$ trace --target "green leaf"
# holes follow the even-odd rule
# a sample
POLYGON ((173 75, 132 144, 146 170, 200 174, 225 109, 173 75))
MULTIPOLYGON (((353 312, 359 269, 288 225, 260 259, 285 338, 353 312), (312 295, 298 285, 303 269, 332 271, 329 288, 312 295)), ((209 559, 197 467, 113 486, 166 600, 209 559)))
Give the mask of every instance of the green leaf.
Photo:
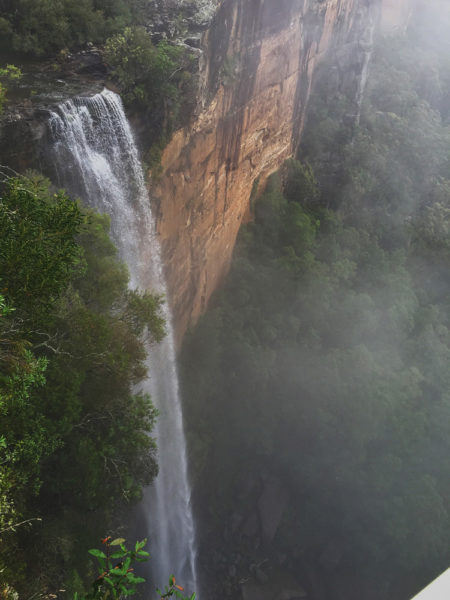
POLYGON ((117 538, 110 542, 110 546, 118 546, 124 544, 126 540, 123 538, 117 538))
POLYGON ((120 551, 113 553, 111 556, 112 559, 122 558, 127 555, 127 552, 120 551))
POLYGON ((146 581, 145 579, 141 577, 137 577, 129 573, 127 578, 130 582, 134 584, 143 583, 146 581))
POLYGON ((146 544, 147 543, 147 539, 145 539, 140 542, 136 542, 135 547, 135 551, 137 552, 141 550, 146 544))
POLYGON ((105 554, 105 553, 100 550, 96 549, 90 549, 88 552, 94 557, 106 559, 107 558, 105 554))

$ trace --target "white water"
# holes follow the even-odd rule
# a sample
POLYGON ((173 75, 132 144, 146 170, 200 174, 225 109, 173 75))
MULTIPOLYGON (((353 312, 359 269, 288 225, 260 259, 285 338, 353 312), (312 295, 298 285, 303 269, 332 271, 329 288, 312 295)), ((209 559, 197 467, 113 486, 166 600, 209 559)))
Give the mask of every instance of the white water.
POLYGON ((361 73, 359 79, 356 99, 357 113, 355 121, 356 126, 360 124, 362 106, 366 89, 374 46, 375 22, 373 15, 369 14, 369 24, 360 41, 360 45, 363 51, 363 59, 361 73))
MULTIPOLYGON (((110 91, 105 91, 92 97, 79 97, 61 104, 50 116, 49 123, 52 156, 59 183, 100 212, 111 214, 111 234, 122 259, 127 263, 130 274, 130 287, 165 294, 166 290, 159 246, 144 178, 135 143, 119 97, 110 91)), ((197 589, 195 562, 195 535, 187 473, 186 449, 176 367, 174 341, 169 306, 165 303, 164 314, 168 334, 162 343, 149 347, 150 377, 144 382, 143 389, 150 394, 160 413, 156 433, 158 448, 159 474, 154 484, 145 491, 143 500, 148 528, 140 537, 150 537, 151 565, 154 582, 161 586, 166 584, 172 572, 188 591, 197 589)))

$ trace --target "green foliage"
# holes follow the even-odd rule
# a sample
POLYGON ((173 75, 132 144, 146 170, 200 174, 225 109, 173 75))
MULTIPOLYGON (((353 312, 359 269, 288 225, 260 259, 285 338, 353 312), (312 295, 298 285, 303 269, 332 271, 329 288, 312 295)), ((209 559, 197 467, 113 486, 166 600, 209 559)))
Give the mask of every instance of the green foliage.
POLYGON ((6 99, 7 88, 4 84, 12 81, 16 81, 21 78, 22 74, 20 69, 14 65, 9 64, 4 68, 0 68, 0 114, 2 113, 6 99))
MULTIPOLYGON (((104 551, 96 549, 89 550, 90 554, 95 557, 98 563, 98 576, 92 585, 91 591, 87 594, 83 596, 83 600, 102 600, 108 598, 112 598, 116 599, 133 595, 136 593, 136 585, 146 581, 142 577, 138 577, 133 573, 134 569, 132 565, 136 562, 142 562, 148 559, 149 553, 143 550, 147 540, 140 542, 136 542, 134 550, 127 550, 125 543, 125 539, 119 538, 112 540, 109 536, 102 540, 104 547, 104 551)), ((78 599, 77 593, 74 600, 78 599)))
POLYGON ((161 600, 172 597, 180 598, 178 599, 182 600, 195 600, 196 596, 195 592, 188 597, 183 594, 184 588, 176 584, 176 580, 174 575, 169 576, 169 584, 165 586, 164 590, 156 590, 161 600))
POLYGON ((81 250, 75 239, 81 229, 83 217, 79 206, 73 202, 63 193, 55 193, 51 199, 43 193, 42 180, 38 179, 26 183, 20 179, 11 179, 6 184, 6 190, 0 201, 0 227, 2 231, 2 241, 0 255, 0 263, 1 283, 4 287, 3 291, 8 299, 13 299, 16 308, 20 311, 40 314, 47 311, 66 287, 80 266, 81 250))
POLYGON ((183 48, 171 44, 163 40, 157 46, 153 45, 149 36, 143 27, 128 27, 121 33, 116 35, 108 40, 105 47, 105 58, 120 86, 125 102, 157 114, 161 121, 165 121, 165 131, 170 132, 174 123, 178 116, 181 100, 180 86, 184 77, 182 66, 184 55, 183 48))
MULTIPOLYGON (((128 550, 125 544, 126 540, 122 538, 113 539, 109 536, 101 540, 105 550, 92 549, 88 552, 98 561, 98 577, 93 583, 90 592, 82 596, 83 600, 105 600, 109 598, 118 599, 136 594, 136 585, 146 581, 141 577, 137 577, 134 573, 134 563, 139 562, 146 562, 150 556, 148 552, 144 550, 147 540, 136 542, 134 550, 128 550)), ((189 597, 184 596, 182 587, 176 584, 175 576, 171 575, 164 591, 156 590, 161 600, 174 596, 182 600, 195 600, 196 594, 194 593, 189 597)), ((73 600, 78 600, 78 593, 73 600)))
POLYGON ((80 535, 86 530, 91 535, 107 525, 110 512, 119 505, 140 497, 142 485, 149 483, 157 471, 155 442, 149 435, 157 414, 148 397, 132 390, 146 374, 146 354, 141 337, 159 341, 165 333, 161 310, 161 298, 128 290, 128 276, 125 266, 117 261, 116 250, 108 237, 109 219, 83 208, 61 192, 51 193, 43 178, 16 178, 4 182, 0 204, 0 221, 3 234, 0 240, 1 288, 0 311, 0 536, 3 542, 0 554, 0 571, 5 579, 20 591, 33 589, 37 565, 32 557, 39 554, 48 566, 39 590, 52 589, 63 582, 67 569, 75 567, 84 572, 83 559, 73 555, 73 548, 81 547, 80 535), (22 521, 34 526, 36 516, 44 520, 24 536, 14 525, 22 521), (61 538, 67 550, 61 549, 61 538))
POLYGON ((66 48, 72 48, 88 42, 101 43, 109 36, 114 34, 133 22, 138 22, 146 6, 139 0, 0 0, 0 28, 2 43, 5 49, 12 49, 17 52, 39 56, 51 54, 66 48))

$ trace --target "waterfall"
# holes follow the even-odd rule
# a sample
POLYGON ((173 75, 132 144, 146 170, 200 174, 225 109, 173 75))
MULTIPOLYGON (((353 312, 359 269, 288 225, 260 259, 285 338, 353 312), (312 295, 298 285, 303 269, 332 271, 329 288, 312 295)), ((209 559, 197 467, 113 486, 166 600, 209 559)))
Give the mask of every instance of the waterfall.
MULTIPOLYGON (((51 145, 50 152, 58 183, 80 197, 90 206, 111 216, 111 234, 121 257, 128 265, 131 287, 165 295, 166 290, 160 250, 143 173, 134 139, 119 96, 107 90, 92 97, 77 97, 62 104, 51 114, 48 123, 51 145)), ((148 346, 150 375, 143 385, 144 391, 149 392, 160 413, 156 431, 158 450, 159 473, 153 485, 144 492, 144 506, 148 528, 150 543, 153 580, 159 586, 166 584, 171 573, 190 591, 197 589, 195 562, 195 533, 190 501, 190 488, 188 483, 186 449, 176 366, 174 339, 169 306, 166 301, 164 307, 167 335, 162 344, 148 346)))
POLYGON ((355 121, 356 125, 360 125, 361 111, 369 74, 369 70, 373 52, 374 45, 375 23, 374 19, 370 14, 369 19, 369 24, 364 33, 359 43, 363 53, 362 67, 359 79, 356 97, 356 104, 357 112, 355 121))

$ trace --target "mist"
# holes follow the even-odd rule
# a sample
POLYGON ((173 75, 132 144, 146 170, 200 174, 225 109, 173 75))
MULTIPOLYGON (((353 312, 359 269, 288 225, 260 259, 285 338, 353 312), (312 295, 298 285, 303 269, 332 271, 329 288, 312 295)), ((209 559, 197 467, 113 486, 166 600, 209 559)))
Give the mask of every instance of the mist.
POLYGON ((410 600, 450 564, 450 0, 32 0, 0 0, 0 599, 121 597, 125 595, 193 600, 410 600))
POLYGON ((294 597, 318 599, 407 600, 449 566, 450 471, 448 430, 450 426, 450 313, 448 305, 450 252, 450 64, 449 57, 450 5, 445 1, 385 4, 383 26, 376 31, 359 116, 355 117, 355 77, 335 67, 340 55, 322 63, 317 71, 298 154, 255 195, 253 220, 242 229, 229 278, 215 297, 209 311, 185 343, 182 356, 195 495, 201 524, 199 564, 212 595, 242 593, 249 599, 263 597, 266 589, 284 589, 281 581, 288 581, 294 597))

